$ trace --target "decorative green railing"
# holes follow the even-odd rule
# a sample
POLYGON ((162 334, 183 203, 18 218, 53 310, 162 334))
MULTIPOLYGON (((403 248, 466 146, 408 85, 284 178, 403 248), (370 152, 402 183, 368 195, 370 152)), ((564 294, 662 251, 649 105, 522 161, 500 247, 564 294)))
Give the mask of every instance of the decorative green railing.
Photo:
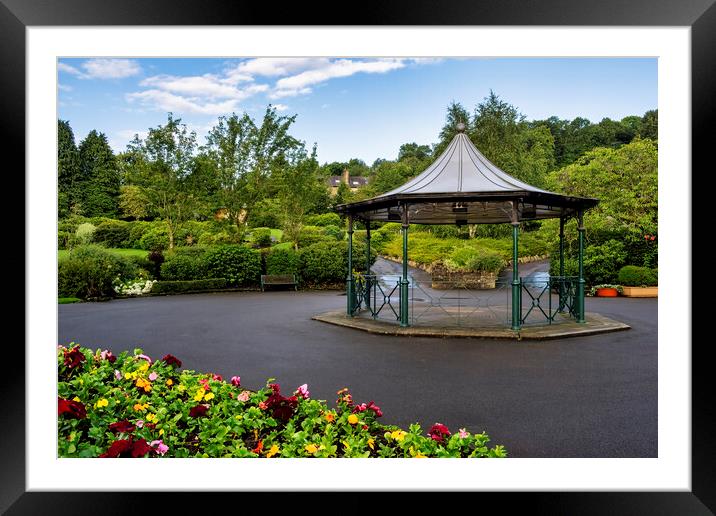
POLYGON ((520 279, 521 288, 520 303, 522 310, 521 324, 526 324, 533 313, 537 315, 541 314, 543 318, 538 318, 546 321, 551 325, 559 314, 565 314, 572 317, 577 318, 577 309, 576 302, 578 277, 568 276, 551 276, 545 279, 541 278, 534 279, 529 277, 520 279), (553 302, 552 293, 558 294, 557 303, 553 302), (525 300, 529 301, 525 311, 525 300))

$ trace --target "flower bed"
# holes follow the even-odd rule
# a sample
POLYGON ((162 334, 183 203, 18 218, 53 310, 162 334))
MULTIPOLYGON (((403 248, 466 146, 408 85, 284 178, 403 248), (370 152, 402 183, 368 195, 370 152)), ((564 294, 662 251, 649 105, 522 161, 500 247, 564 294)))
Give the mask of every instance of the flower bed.
POLYGON ((107 350, 94 352, 71 343, 71 347, 58 346, 58 456, 63 457, 263 457, 506 457, 507 453, 501 444, 488 449, 489 437, 484 433, 471 433, 464 429, 452 434, 445 425, 435 423, 426 434, 416 423, 407 430, 378 423, 383 411, 373 402, 355 403, 348 389, 339 390, 335 408, 330 408, 324 401, 311 399, 307 385, 300 386, 288 396, 283 395, 279 386, 270 379, 265 387, 257 391, 242 388, 238 375, 227 382, 217 375, 181 370, 181 361, 169 354, 154 362, 139 349, 116 356, 107 350))

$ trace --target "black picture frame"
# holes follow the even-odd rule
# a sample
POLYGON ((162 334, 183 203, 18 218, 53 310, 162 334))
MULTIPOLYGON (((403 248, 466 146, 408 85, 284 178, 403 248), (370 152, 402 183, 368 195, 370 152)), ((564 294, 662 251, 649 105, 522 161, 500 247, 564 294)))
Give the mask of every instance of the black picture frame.
MULTIPOLYGON (((229 1, 193 2, 158 0, 118 0, 101 4, 91 0, 0 0, 0 82, 1 144, 5 157, 17 157, 17 168, 24 167, 25 111, 25 30, 27 26, 140 25, 319 25, 343 25, 349 20, 356 25, 419 25, 682 26, 691 28, 691 41, 692 109, 692 170, 710 173, 714 165, 707 165, 707 154, 713 145, 708 136, 716 121, 716 7, 713 0, 633 0, 626 2, 619 0, 543 0, 539 2, 504 0, 489 3, 465 0, 438 3, 429 1, 371 2, 341 6, 342 17, 320 21, 315 17, 317 12, 336 13, 336 4, 292 3, 278 8, 274 3, 229 1)), ((691 347, 692 365, 692 489, 688 492, 486 493, 484 497, 498 502, 502 511, 527 503, 531 513, 588 514, 710 514, 716 511, 714 421, 715 410, 710 398, 714 388, 707 352, 709 339, 668 344, 691 347)), ((161 507, 159 514, 184 511, 193 496, 181 493, 164 496, 130 496, 126 493, 48 492, 25 492, 25 381, 24 354, 15 353, 13 365, 3 370, 3 403, 0 445, 2 472, 0 479, 0 509, 11 514, 109 514, 161 507)), ((703 320, 707 306, 688 300, 693 308, 692 321, 703 320)), ((705 230, 693 211, 694 236, 705 230)), ((211 505, 217 507, 219 493, 212 493, 211 505)), ((705 175, 691 174, 694 182, 705 175)), ((24 199, 16 189, 15 197, 24 199)))

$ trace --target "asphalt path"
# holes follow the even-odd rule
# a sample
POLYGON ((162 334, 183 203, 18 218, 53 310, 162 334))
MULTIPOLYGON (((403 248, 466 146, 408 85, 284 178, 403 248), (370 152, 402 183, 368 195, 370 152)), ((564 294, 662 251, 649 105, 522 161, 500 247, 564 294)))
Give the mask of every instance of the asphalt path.
POLYGON ((587 298, 586 309, 628 323, 633 329, 617 333, 547 341, 515 341, 455 338, 451 339, 381 336, 310 320, 313 314, 345 306, 345 293, 333 291, 313 292, 276 291, 198 294, 114 300, 108 302, 59 305, 58 343, 76 342, 91 348, 108 348, 116 353, 138 347, 154 359, 170 352, 182 360, 186 369, 220 374, 227 378, 238 374, 247 388, 259 388, 272 377, 288 392, 307 382, 312 396, 334 404, 337 389, 348 386, 357 402, 374 400, 384 411, 383 423, 405 426, 418 421, 425 429, 437 421, 446 424, 452 432, 464 427, 471 431, 487 431, 494 444, 504 444, 511 457, 657 457, 657 299, 587 298))

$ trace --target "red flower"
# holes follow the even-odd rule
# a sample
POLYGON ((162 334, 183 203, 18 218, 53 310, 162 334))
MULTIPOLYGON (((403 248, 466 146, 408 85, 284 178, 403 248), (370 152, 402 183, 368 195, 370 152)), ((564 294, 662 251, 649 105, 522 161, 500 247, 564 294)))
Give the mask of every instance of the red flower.
POLYGON ((199 383, 203 386, 204 390, 208 391, 210 390, 209 381, 209 380, 204 378, 199 380, 199 383))
POLYGON ((142 457, 149 453, 155 451, 148 444, 145 439, 140 439, 137 441, 133 441, 131 437, 128 439, 122 439, 114 441, 107 450, 107 451, 99 456, 101 458, 124 458, 128 457, 135 458, 142 457))
POLYGON ((218 381, 223 381, 223 377, 220 375, 212 374, 212 376, 213 380, 218 381))
POLYGON ((65 414, 67 418, 76 419, 82 419, 86 418, 86 409, 84 405, 80 402, 58 398, 58 415, 61 415, 65 414))
POLYGON ((440 443, 444 442, 445 438, 449 437, 451 435, 448 427, 442 424, 436 423, 431 428, 427 434, 434 440, 440 443))
POLYGON ((208 405, 200 404, 190 409, 189 416, 194 418, 201 417, 205 416, 207 412, 209 407, 208 405))
MULTIPOLYGON (((269 386, 273 392, 265 402, 262 402, 265 409, 272 411, 272 416, 283 421, 288 421, 293 415, 298 403, 297 397, 295 395, 288 398, 285 397, 280 394, 280 386, 277 384, 270 384, 269 386)), ((260 402, 259 407, 262 408, 260 402)))
POLYGON ((179 368, 183 365, 182 364, 181 360, 170 354, 166 354, 162 359, 167 365, 174 365, 178 368, 179 368))
POLYGON ((369 410, 373 411, 376 417, 382 417, 383 414, 379 406, 378 406, 373 402, 375 401, 370 401, 367 406, 366 408, 369 410))
POLYGON ((109 427, 110 431, 117 433, 131 433, 136 427, 126 419, 121 421, 110 424, 109 427))
POLYGON ((76 345, 74 348, 64 351, 64 365, 71 369, 77 367, 87 359, 80 350, 80 346, 76 345))
POLYGON ((656 238, 655 234, 654 236, 653 234, 650 238, 651 241, 654 241, 656 238))
POLYGON ((259 454, 262 452, 263 448, 263 441, 261 440, 259 440, 257 446, 251 451, 254 453, 259 454))

